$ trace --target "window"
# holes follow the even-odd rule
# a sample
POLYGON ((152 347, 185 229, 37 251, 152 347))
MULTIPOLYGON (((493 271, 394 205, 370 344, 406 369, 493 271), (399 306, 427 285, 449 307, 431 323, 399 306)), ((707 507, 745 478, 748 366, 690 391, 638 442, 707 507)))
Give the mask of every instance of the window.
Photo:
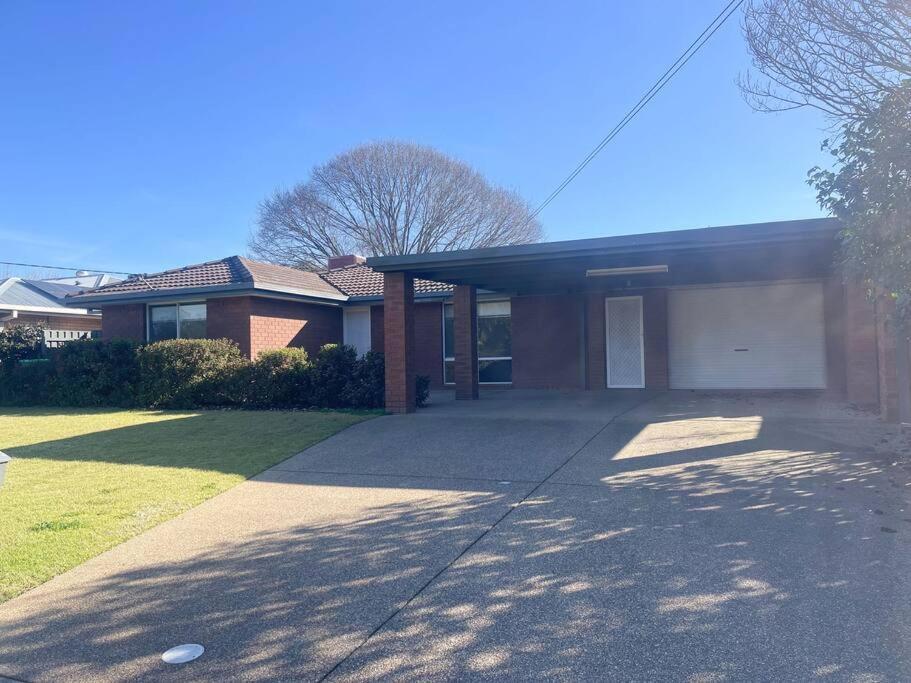
MULTIPOLYGON (((491 302, 479 302, 477 308, 478 332, 479 382, 483 384, 494 384, 511 383, 512 375, 511 336, 511 310, 509 301, 495 301, 491 302)), ((452 304, 444 304, 444 383, 454 384, 454 313, 452 304)))
POLYGON ((184 338, 206 338, 206 322, 207 316, 205 303, 194 303, 192 304, 178 304, 154 306, 149 306, 148 341, 153 342, 167 339, 184 338))

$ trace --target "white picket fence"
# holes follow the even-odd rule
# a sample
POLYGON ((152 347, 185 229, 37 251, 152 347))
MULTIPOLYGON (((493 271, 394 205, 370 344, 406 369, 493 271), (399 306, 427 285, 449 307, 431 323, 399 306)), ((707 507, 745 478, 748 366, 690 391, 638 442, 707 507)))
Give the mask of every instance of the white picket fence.
POLYGON ((85 331, 71 330, 56 330, 46 329, 43 332, 45 348, 57 348, 70 341, 80 339, 89 338, 93 335, 93 331, 83 330, 85 331))

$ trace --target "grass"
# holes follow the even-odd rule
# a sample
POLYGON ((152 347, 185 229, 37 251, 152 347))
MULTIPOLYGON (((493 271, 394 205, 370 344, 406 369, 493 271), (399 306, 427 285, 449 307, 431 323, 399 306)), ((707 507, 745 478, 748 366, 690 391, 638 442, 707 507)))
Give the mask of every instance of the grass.
POLYGON ((7 600, 149 528, 183 512, 342 429, 372 416, 368 413, 259 411, 211 411, 193 412, 54 409, 14 409, 0 412, 0 449, 12 457, 0 496, 0 601, 7 600))

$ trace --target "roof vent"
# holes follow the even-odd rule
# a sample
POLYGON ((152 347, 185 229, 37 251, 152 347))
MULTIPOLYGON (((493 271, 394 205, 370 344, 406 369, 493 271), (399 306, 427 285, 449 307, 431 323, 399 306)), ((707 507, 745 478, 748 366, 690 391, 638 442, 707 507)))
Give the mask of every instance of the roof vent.
POLYGON ((351 255, 345 255, 329 257, 328 262, 328 269, 333 270, 348 266, 362 264, 366 262, 366 258, 359 255, 349 254, 351 255))
POLYGON ((76 272, 76 277, 84 277, 90 275, 90 272, 85 270, 80 270, 76 272))

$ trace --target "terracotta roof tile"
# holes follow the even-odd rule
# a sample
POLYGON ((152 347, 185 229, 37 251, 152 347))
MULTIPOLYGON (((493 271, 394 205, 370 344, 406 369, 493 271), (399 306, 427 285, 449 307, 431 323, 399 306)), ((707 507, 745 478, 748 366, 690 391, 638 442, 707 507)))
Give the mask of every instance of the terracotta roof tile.
MULTIPOLYGON (((356 264, 321 273, 321 277, 349 296, 383 296, 383 274, 363 264, 356 264)), ((415 279, 415 293, 425 294, 438 293, 443 294, 453 291, 453 285, 420 279, 415 279)))
POLYGON ((252 290, 254 286, 267 289, 271 286, 283 289, 302 290, 317 296, 324 294, 337 299, 341 293, 317 274, 288 267, 256 261, 239 256, 232 256, 223 259, 183 267, 152 274, 134 275, 125 280, 100 287, 85 293, 81 297, 108 297, 119 294, 159 293, 166 291, 248 284, 252 290))

